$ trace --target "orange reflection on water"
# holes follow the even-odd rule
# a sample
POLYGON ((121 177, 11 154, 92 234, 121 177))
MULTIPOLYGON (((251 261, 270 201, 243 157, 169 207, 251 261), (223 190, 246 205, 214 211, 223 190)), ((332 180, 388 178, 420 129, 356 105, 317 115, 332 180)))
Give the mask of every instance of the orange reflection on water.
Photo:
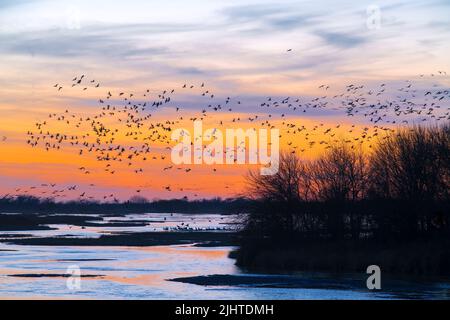
POLYGON ((143 275, 138 275, 133 277, 125 276, 111 275, 107 275, 104 277, 102 277, 102 280, 105 280, 120 283, 136 285, 154 285, 161 284, 161 282, 165 281, 164 277, 160 274, 141 274, 143 275))

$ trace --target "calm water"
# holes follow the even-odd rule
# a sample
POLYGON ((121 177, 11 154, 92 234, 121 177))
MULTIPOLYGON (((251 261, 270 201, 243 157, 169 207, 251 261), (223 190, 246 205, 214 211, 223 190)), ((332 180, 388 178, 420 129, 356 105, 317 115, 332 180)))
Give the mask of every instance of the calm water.
MULTIPOLYGON (((187 245, 140 247, 86 247, 62 246, 58 247, 40 246, 25 246, 0 244, 0 298, 66 298, 111 299, 388 299, 407 298, 446 299, 450 298, 450 285, 444 281, 423 283, 408 281, 382 281, 383 289, 377 292, 368 291, 365 287, 365 275, 348 275, 339 279, 322 274, 300 274, 296 277, 321 277, 325 279, 331 279, 343 289, 259 288, 244 286, 204 286, 167 281, 172 278, 213 274, 248 275, 234 265, 234 260, 227 257, 231 247, 220 247, 204 248, 187 245), (69 266, 78 265, 83 275, 103 275, 99 278, 82 278, 80 290, 68 290, 66 278, 53 278, 49 277, 31 278, 9 277, 14 274, 64 274, 69 266), (354 284, 345 290, 345 286, 350 278, 354 284)), ((194 225, 212 229, 234 227, 225 223, 233 221, 232 217, 225 217, 218 215, 189 216, 185 215, 159 215, 160 222, 156 223, 154 227, 163 232, 165 227, 177 227, 182 221, 184 226, 189 220, 194 225)), ((33 232, 20 232, 41 236, 46 235, 97 236, 101 233, 115 231, 116 228, 88 228, 84 229, 60 225, 57 230, 33 232)), ((155 215, 148 214, 146 219, 155 219, 155 215)), ((153 231, 152 226, 143 229, 153 231)), ((122 219, 134 219, 130 216, 122 219)), ((135 219, 142 219, 142 214, 135 219)))

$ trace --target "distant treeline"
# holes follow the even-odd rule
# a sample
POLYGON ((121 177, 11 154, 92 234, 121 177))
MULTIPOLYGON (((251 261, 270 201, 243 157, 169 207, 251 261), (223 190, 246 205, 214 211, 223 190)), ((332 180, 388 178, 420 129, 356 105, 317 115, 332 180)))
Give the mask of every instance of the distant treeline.
POLYGON ((50 199, 44 199, 31 196, 19 196, 14 198, 10 197, 0 198, 0 212, 41 213, 94 214, 115 214, 138 213, 147 213, 151 212, 160 213, 209 213, 228 214, 241 213, 248 209, 251 201, 239 198, 235 199, 222 199, 218 198, 214 199, 192 200, 179 199, 148 201, 145 198, 135 197, 128 201, 117 203, 104 203, 93 201, 78 201, 56 202, 50 199))
POLYGON ((377 254, 384 250, 385 254, 398 258, 410 251, 413 261, 407 255, 399 264, 410 262, 411 267, 423 270, 413 272, 422 273, 433 268, 441 270, 432 273, 450 273, 450 230, 449 226, 450 206, 450 126, 431 127, 418 126, 393 132, 382 138, 369 154, 361 148, 352 147, 343 141, 330 147, 323 156, 313 161, 302 160, 296 154, 286 153, 281 155, 279 172, 272 176, 263 176, 254 171, 248 175, 248 193, 255 202, 244 224, 244 235, 238 257, 238 263, 245 266, 264 267, 276 266, 289 269, 301 268, 348 269, 362 268, 364 263, 384 261, 388 270, 395 271, 395 265, 377 254), (402 252, 392 253, 391 249, 403 245, 402 252), (426 258, 433 267, 420 265, 426 258), (440 244, 429 247, 423 244, 429 241, 440 244))

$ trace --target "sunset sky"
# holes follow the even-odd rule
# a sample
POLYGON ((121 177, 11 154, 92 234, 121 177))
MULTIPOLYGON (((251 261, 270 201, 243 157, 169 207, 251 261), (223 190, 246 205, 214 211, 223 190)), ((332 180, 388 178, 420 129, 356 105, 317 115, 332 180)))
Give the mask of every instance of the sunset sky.
MULTIPOLYGON (((348 117, 340 104, 333 107, 337 100, 330 100, 328 108, 300 113, 278 107, 274 110, 260 106, 270 98, 280 101, 286 98, 310 101, 316 97, 339 95, 350 84, 364 85, 367 90, 386 84, 385 97, 398 98, 400 88, 410 79, 418 93, 431 88, 449 88, 450 80, 438 71, 450 72, 450 2, 445 0, 379 1, 276 1, 195 1, 87 1, 52 1, 0 0, 0 194, 17 194, 23 191, 45 197, 54 191, 77 185, 77 189, 64 191, 65 199, 77 198, 82 191, 97 199, 112 194, 122 200, 138 194, 149 199, 187 196, 194 198, 239 195, 243 189, 243 177, 249 166, 219 166, 215 172, 211 166, 191 166, 191 172, 180 169, 162 170, 170 164, 170 154, 164 144, 151 146, 159 159, 138 165, 145 171, 137 175, 125 163, 114 165, 115 174, 104 170, 105 166, 89 154, 79 155, 76 146, 47 151, 41 147, 32 147, 26 143, 28 131, 37 132, 35 122, 47 121, 54 132, 82 135, 88 127, 77 128, 60 123, 50 124, 49 114, 64 114, 67 109, 78 118, 92 116, 102 111, 99 102, 111 91, 115 103, 120 103, 118 92, 133 93, 138 102, 151 101, 164 90, 176 89, 170 104, 152 112, 152 122, 177 121, 181 115, 184 120, 172 125, 173 130, 179 127, 192 128, 190 117, 198 117, 209 103, 201 94, 206 90, 215 94, 214 103, 223 105, 228 97, 232 97, 229 106, 205 117, 205 127, 215 127, 220 120, 232 127, 254 128, 253 117, 259 115, 260 122, 267 120, 283 132, 282 145, 295 141, 305 158, 313 158, 324 150, 319 147, 308 148, 308 142, 301 137, 288 137, 286 122, 304 126, 317 141, 324 139, 323 130, 334 127, 336 138, 373 130, 373 125, 363 116, 348 117), (98 88, 91 86, 86 90, 71 86, 71 80, 82 74, 100 84, 98 88), (195 86, 192 90, 182 90, 184 84, 195 86), (79 167, 87 167, 91 174, 85 174, 79 167), (54 84, 65 87, 58 92, 54 84), (322 84, 329 86, 325 93, 322 84), (232 121, 237 118, 243 119, 237 123, 232 121), (44 186, 55 183, 56 187, 44 186)), ((136 143, 131 138, 119 134, 117 139, 124 145, 136 143)), ((383 124, 388 128, 399 125, 383 124)), ((422 95, 416 94, 419 103, 422 95)))

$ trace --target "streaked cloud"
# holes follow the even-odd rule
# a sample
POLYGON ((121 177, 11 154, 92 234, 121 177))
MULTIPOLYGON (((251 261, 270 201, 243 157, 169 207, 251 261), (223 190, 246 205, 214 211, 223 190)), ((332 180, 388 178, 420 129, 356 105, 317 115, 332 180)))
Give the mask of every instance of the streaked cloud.
MULTIPOLYGON (((199 84, 203 82, 220 97, 232 96, 244 101, 235 112, 246 118, 250 115, 268 113, 259 105, 269 97, 279 100, 293 96, 308 100, 318 95, 329 94, 337 87, 352 83, 379 85, 380 81, 400 84, 411 76, 443 70, 450 71, 449 51, 450 21, 448 14, 449 1, 440 0, 312 1, 286 0, 232 0, 226 1, 192 0, 151 1, 131 0, 120 2, 101 0, 47 1, 17 0, 0 0, 0 100, 2 134, 7 134, 14 148, 8 150, 12 162, 0 166, 0 180, 12 169, 31 179, 52 177, 53 161, 60 161, 55 154, 39 153, 42 163, 29 166, 28 171, 21 168, 16 158, 35 159, 37 152, 24 146, 24 133, 50 112, 66 110, 88 113, 98 109, 98 96, 106 90, 113 92, 136 92, 136 101, 143 102, 137 94, 150 87, 153 95, 170 88, 180 88, 185 83, 199 84), (102 83, 98 90, 70 91, 70 80, 82 72, 102 83), (366 28, 368 5, 379 5, 382 25, 376 31, 366 28), (79 28, 70 29, 68 20, 73 12, 79 14, 79 28), (330 84, 328 92, 318 92, 319 84, 330 84), (58 95, 53 88, 54 82, 65 86, 58 95)), ((347 121, 340 110, 318 110, 310 111, 299 120, 312 124, 316 121, 347 121)), ((181 94, 173 98, 172 103, 187 111, 197 111, 208 106, 198 93, 190 96, 181 94)), ((161 107, 153 117, 172 115, 173 107, 161 107)), ((292 113, 281 107, 271 111, 274 116, 292 113)), ((120 183, 133 185, 135 179, 124 175, 120 183)), ((223 110, 215 115, 224 119, 234 114, 223 110)), ((57 178, 65 181, 64 167, 57 178)), ((72 158, 75 170, 78 158, 72 158)), ((119 103, 114 96, 109 103, 119 103)))
POLYGON ((365 43, 369 40, 366 36, 366 38, 360 36, 356 36, 349 33, 344 33, 324 31, 317 31, 316 34, 324 40, 327 44, 335 46, 341 48, 352 48, 365 43))

